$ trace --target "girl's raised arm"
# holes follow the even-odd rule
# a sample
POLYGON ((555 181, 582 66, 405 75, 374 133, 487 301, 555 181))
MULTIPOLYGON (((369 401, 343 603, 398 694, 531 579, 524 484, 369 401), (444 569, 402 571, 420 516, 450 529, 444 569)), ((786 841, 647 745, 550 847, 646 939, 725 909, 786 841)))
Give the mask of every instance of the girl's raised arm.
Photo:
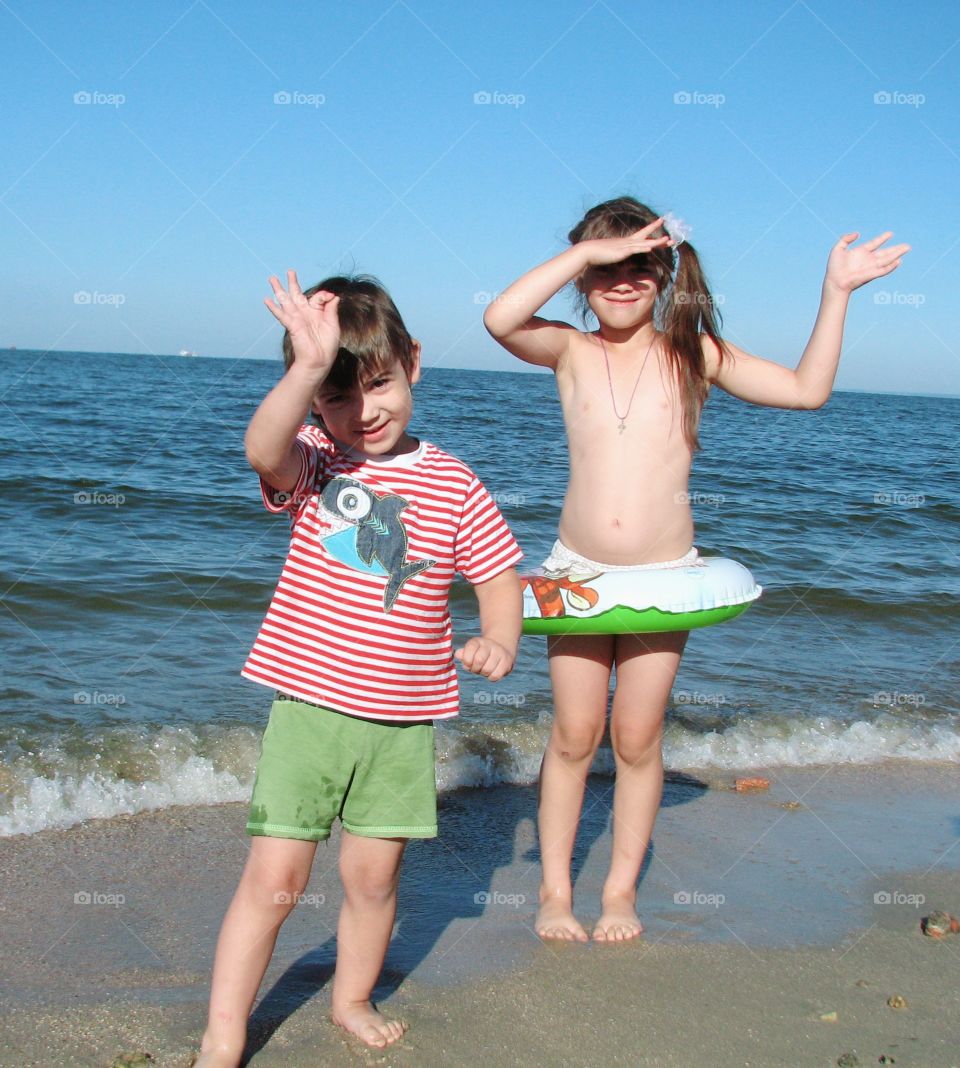
POLYGON ((577 331, 568 324, 539 318, 534 314, 556 293, 590 266, 616 263, 670 243, 669 237, 650 238, 650 234, 661 226, 662 219, 658 218, 653 223, 626 237, 582 241, 571 246, 559 255, 531 270, 511 285, 490 304, 484 314, 484 324, 492 336, 509 351, 526 362, 556 369, 557 365, 577 331))
POLYGON ((888 231, 855 248, 849 247, 860 235, 856 233, 845 234, 832 249, 828 262, 818 314, 811 336, 795 370, 749 354, 726 341, 723 359, 712 341, 704 337, 703 344, 708 379, 727 392, 748 402, 780 408, 811 409, 822 407, 831 394, 839 363, 845 317, 850 295, 857 288, 896 269, 911 246, 905 244, 883 247, 893 233, 888 231))
POLYGON ((583 255, 578 246, 573 246, 556 257, 525 274, 495 298, 485 311, 483 318, 486 329, 504 348, 525 362, 555 369, 564 354, 575 329, 567 324, 536 317, 535 312, 583 270, 583 255))

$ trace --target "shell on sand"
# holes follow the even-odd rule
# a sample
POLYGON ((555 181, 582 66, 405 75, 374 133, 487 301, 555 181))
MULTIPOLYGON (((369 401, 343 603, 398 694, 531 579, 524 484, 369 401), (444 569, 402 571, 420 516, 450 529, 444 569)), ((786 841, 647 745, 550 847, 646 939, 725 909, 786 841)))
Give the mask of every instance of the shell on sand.
POLYGON ((956 933, 957 929, 954 925, 958 922, 947 912, 938 910, 921 919, 921 931, 929 937, 941 939, 952 933, 956 933))

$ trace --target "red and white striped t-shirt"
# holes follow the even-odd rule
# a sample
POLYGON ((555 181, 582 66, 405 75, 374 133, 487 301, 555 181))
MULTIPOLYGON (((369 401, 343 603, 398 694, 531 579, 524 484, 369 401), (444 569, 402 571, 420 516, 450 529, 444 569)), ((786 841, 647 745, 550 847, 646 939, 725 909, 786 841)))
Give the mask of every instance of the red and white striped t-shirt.
POLYGON ((291 545, 270 607, 241 675, 296 697, 362 718, 406 720, 446 719, 458 714, 458 690, 447 596, 456 571, 472 583, 483 583, 516 564, 523 555, 492 498, 466 464, 426 442, 413 453, 378 459, 340 451, 317 427, 304 426, 296 439, 304 461, 299 481, 292 491, 284 495, 262 482, 264 504, 272 512, 288 512, 291 517, 291 545))

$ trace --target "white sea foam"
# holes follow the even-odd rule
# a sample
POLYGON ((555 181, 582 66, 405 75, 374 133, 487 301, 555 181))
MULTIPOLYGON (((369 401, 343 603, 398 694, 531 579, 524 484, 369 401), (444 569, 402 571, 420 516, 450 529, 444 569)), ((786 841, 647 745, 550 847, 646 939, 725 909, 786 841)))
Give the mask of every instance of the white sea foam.
MULTIPOLYGON (((27 834, 46 829, 69 827, 85 821, 172 807, 248 801, 259 747, 258 732, 246 727, 210 727, 201 729, 168 728, 119 736, 114 732, 78 755, 75 746, 53 738, 2 767, 6 797, 0 804, 0 836, 27 834)), ((960 761, 960 730, 955 716, 931 722, 886 715, 872 721, 840 722, 828 719, 778 718, 742 718, 721 729, 701 732, 675 722, 668 724, 664 740, 664 757, 667 768, 739 771, 786 766, 877 763, 889 760, 921 762, 960 761)), ((437 774, 440 791, 535 783, 550 727, 547 715, 536 721, 443 723, 437 729, 437 774)), ((614 768, 610 751, 600 751, 594 770, 610 774, 614 768)))
POLYGON ((83 745, 54 736, 19 754, 3 768, 7 798, 0 805, 0 836, 32 833, 40 830, 69 827, 85 821, 182 805, 202 805, 249 799, 259 742, 257 732, 245 727, 210 727, 194 730, 187 728, 163 728, 147 731, 115 730, 83 745))
POLYGON ((209 759, 192 757, 169 770, 169 778, 160 781, 132 782, 93 772, 79 779, 73 776, 33 777, 27 785, 27 792, 15 798, 10 809, 0 817, 0 836, 30 833, 49 828, 66 828, 88 820, 166 808, 179 805, 210 804, 249 799, 253 777, 242 780, 230 772, 216 771, 209 759))
POLYGON ((957 761, 960 757, 960 731, 956 722, 923 723, 916 721, 901 723, 892 716, 874 722, 858 721, 846 724, 827 719, 812 721, 806 719, 742 720, 721 731, 700 733, 669 725, 664 741, 664 758, 668 767, 697 768, 715 768, 734 771, 765 767, 846 764, 871 764, 889 760, 924 762, 957 761))

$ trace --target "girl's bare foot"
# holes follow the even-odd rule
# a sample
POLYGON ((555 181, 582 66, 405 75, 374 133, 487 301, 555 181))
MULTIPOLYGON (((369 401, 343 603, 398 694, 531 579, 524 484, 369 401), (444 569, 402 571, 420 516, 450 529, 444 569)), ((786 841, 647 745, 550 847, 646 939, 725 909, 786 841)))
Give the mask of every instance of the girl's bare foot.
POLYGON ((373 1047, 382 1048, 395 1042, 402 1037, 408 1026, 403 1021, 388 1020, 375 1008, 370 1001, 349 1004, 341 1007, 334 1007, 331 1016, 335 1024, 367 1045, 373 1047))
POLYGON ((600 942, 622 942, 637 938, 645 930, 635 911, 635 893, 604 893, 603 898, 603 912, 593 930, 593 940, 600 942))
POLYGON ((569 900, 556 897, 550 897, 542 901, 535 920, 535 933, 544 940, 574 941, 583 942, 589 941, 585 930, 575 917, 569 900))

